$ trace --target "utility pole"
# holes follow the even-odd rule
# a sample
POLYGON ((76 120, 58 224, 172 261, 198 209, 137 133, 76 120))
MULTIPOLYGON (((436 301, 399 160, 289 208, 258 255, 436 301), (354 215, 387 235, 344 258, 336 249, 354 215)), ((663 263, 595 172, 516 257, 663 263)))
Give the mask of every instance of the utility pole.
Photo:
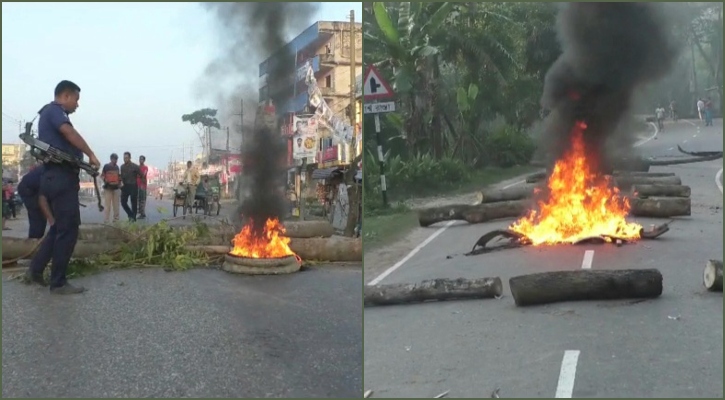
POLYGON ((355 17, 354 10, 351 10, 350 17, 350 106, 350 117, 351 125, 353 128, 353 133, 355 128, 356 106, 355 98, 356 84, 356 76, 355 72, 356 66, 356 59, 355 55, 356 51, 355 46, 355 17))

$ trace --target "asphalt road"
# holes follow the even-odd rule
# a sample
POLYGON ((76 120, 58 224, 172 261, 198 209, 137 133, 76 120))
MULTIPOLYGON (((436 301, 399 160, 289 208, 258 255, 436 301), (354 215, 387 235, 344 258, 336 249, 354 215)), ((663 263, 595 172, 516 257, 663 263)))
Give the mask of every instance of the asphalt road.
POLYGON ((233 398, 288 397, 329 398, 360 398, 362 391, 362 350, 361 269, 346 267, 326 267, 283 276, 255 277, 232 275, 216 270, 196 270, 180 273, 168 273, 158 270, 127 270, 76 279, 90 290, 81 296, 51 297, 45 288, 25 286, 17 281, 2 281, 2 397, 54 398, 107 397, 145 398, 172 397, 233 398))
MULTIPOLYGON (((163 200, 154 199, 152 195, 147 198, 146 209, 147 218, 144 220, 137 220, 138 223, 144 223, 149 224, 156 223, 164 219, 173 219, 173 205, 171 196, 164 196, 163 200)), ((82 223, 86 224, 103 223, 104 219, 104 213, 98 211, 97 204, 95 198, 83 197, 80 201, 87 206, 81 208, 81 217, 82 223)), ((220 217, 232 212, 233 204, 228 202, 221 203, 220 217)), ((120 221, 127 221, 128 218, 122 208, 119 211, 120 221)), ((179 217, 172 220, 181 220, 182 211, 179 207, 178 212, 179 217)), ((201 217, 201 211, 197 214, 191 214, 201 217)), ((217 218, 211 218, 212 220, 217 218)))
MULTIPOLYGON (((723 256, 722 160, 652 169, 677 173, 692 190, 692 216, 676 219, 668 233, 657 240, 618 247, 610 245, 563 246, 515 249, 471 257, 457 256, 446 260, 447 255, 465 253, 485 231, 506 227, 511 221, 473 225, 454 223, 386 276, 366 275, 367 283, 411 283, 427 279, 498 276, 504 281, 504 297, 499 300, 465 301, 371 308, 364 310, 365 366, 365 390, 373 390, 375 397, 431 397, 449 390, 448 397, 490 397, 493 390, 500 387, 500 397, 602 397, 651 398, 656 397, 723 398, 723 295, 705 292, 701 280, 706 260, 723 256), (625 301, 563 303, 516 309, 506 283, 511 276, 554 270, 574 270, 584 267, 584 252, 593 250, 592 269, 658 268, 664 276, 664 292, 660 298, 637 303, 625 301)), ((643 139, 640 147, 646 156, 677 156, 677 143, 692 151, 723 149, 722 120, 715 120, 715 126, 697 130, 696 123, 669 124, 654 140, 643 139)), ((645 226, 662 220, 636 219, 645 226)), ((429 229, 431 235, 446 224, 439 224, 429 229)))

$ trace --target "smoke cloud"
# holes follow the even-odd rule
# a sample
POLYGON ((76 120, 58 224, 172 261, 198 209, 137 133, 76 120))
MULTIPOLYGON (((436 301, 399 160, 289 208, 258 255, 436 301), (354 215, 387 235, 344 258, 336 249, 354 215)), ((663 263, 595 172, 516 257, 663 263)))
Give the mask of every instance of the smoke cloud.
POLYGON ((563 3, 558 16, 557 29, 563 53, 546 74, 542 106, 551 111, 545 122, 541 146, 555 161, 569 148, 571 130, 577 120, 585 121, 588 127, 584 135, 589 158, 594 168, 606 168, 607 162, 628 152, 635 139, 625 125, 635 91, 643 85, 663 77, 673 65, 679 50, 670 33, 671 26, 661 3, 563 3))
MULTIPOLYGON (((293 49, 284 49, 290 34, 298 33, 311 24, 313 15, 317 11, 318 3, 202 3, 203 7, 214 15, 221 37, 223 49, 220 56, 209 64, 196 90, 207 94, 214 93, 221 107, 238 108, 240 98, 244 99, 245 107, 244 114, 260 116, 257 105, 259 101, 259 64, 270 56, 279 54, 279 62, 269 66, 267 72, 267 83, 285 82, 293 76, 295 63, 293 49)), ((243 171, 241 176, 243 201, 236 215, 248 222, 249 217, 254 222, 253 233, 261 234, 265 221, 269 218, 281 217, 285 212, 285 199, 284 192, 287 148, 278 128, 265 123, 258 118, 251 124, 245 119, 242 149, 243 171)))

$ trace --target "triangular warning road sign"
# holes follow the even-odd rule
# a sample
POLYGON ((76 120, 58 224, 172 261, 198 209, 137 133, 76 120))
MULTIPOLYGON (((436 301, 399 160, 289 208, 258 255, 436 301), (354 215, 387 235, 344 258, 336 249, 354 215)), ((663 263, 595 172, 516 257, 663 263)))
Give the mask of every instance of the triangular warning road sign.
POLYGON ((394 92, 390 86, 382 77, 379 71, 372 65, 370 65, 365 74, 363 84, 363 94, 364 100, 370 100, 384 98, 389 98, 394 96, 394 92))

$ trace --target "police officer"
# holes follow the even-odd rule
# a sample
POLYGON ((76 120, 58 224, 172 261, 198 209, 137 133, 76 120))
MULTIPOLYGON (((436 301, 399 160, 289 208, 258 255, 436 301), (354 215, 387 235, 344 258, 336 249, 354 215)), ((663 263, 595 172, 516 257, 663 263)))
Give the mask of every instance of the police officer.
POLYGON ((21 179, 17 187, 18 194, 19 194, 27 211, 29 226, 28 238, 33 239, 39 239, 43 237, 46 229, 47 221, 40 207, 39 200, 39 195, 41 176, 45 168, 41 165, 36 165, 21 179))
MULTIPOLYGON (((84 288, 71 285, 66 279, 66 270, 78 239, 80 222, 80 209, 79 194, 80 188, 79 169, 71 164, 45 163, 40 182, 40 194, 46 198, 51 212, 55 219, 40 247, 31 262, 25 278, 34 283, 44 284, 43 271, 52 258, 52 266, 50 284, 50 292, 54 294, 75 294, 83 292, 84 288)), ((101 167, 99 161, 84 139, 75 129, 68 116, 77 109, 81 88, 73 82, 63 80, 56 86, 53 101, 42 108, 39 113, 38 132, 38 139, 61 151, 82 159, 84 154, 88 156, 90 164, 97 168, 101 167)))

